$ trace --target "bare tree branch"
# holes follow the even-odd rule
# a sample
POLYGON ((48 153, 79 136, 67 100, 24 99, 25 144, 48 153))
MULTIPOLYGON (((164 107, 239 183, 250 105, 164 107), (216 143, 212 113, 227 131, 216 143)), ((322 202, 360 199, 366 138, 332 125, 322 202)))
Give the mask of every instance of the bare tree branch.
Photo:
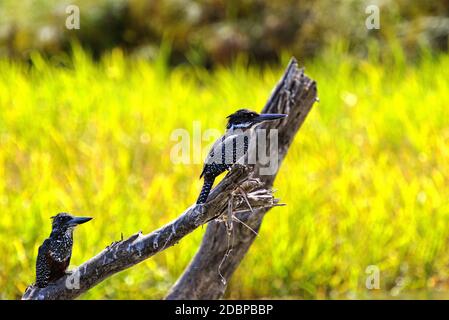
MULTIPOLYGON (((112 275, 135 265, 177 243, 185 236, 207 221, 228 212, 228 206, 231 200, 234 212, 240 212, 236 217, 254 230, 258 230, 264 214, 269 208, 279 205, 278 200, 274 198, 271 189, 274 177, 258 175, 259 166, 257 164, 252 170, 237 166, 215 187, 204 205, 193 205, 172 222, 145 236, 140 232, 125 240, 115 242, 66 276, 45 288, 39 288, 34 285, 28 287, 22 299, 73 299, 80 295, 112 275), (247 200, 255 212, 248 211, 248 204, 238 194, 242 188, 248 196, 247 200)), ((200 299, 221 297, 226 287, 220 280, 217 270, 227 250, 227 231, 223 223, 211 222, 208 227, 199 251, 189 267, 173 288, 168 298, 173 299, 186 299, 193 298, 200 299)), ((282 161, 295 134, 304 120, 316 97, 316 88, 315 83, 303 75, 303 71, 298 69, 296 61, 292 59, 283 78, 273 93, 263 112, 279 112, 288 113, 289 117, 278 125, 279 133, 279 161, 282 161)), ((247 227, 241 225, 235 228, 234 250, 222 267, 222 273, 228 280, 254 239, 254 233, 247 227)))
MULTIPOLYGON (((262 188, 263 184, 256 180, 248 180, 249 170, 242 167, 235 167, 211 193, 207 202, 203 205, 194 205, 189 208, 175 220, 145 236, 140 232, 131 236, 127 239, 115 242, 86 262, 61 279, 45 288, 39 288, 34 285, 29 286, 21 299, 72 299, 77 297, 112 275, 135 265, 177 243, 185 236, 207 221, 223 213, 227 210, 229 200, 233 197, 234 190, 238 189, 242 184, 246 186, 248 192, 256 194, 249 198, 251 206, 257 208, 277 205, 278 200, 273 197, 271 191, 262 188)), ((235 200, 235 207, 241 209, 246 205, 241 201, 235 200)))
MULTIPOLYGON (((227 240, 229 236, 223 223, 216 221, 209 223, 198 252, 188 267, 175 284, 166 298, 171 299, 217 299, 223 296, 228 282, 222 280, 220 273, 226 279, 230 279, 232 275, 249 249, 255 238, 255 234, 242 224, 236 224, 233 234, 233 245, 231 254, 223 262, 223 258, 229 250, 227 240)), ((317 93, 316 82, 304 75, 303 69, 298 69, 297 61, 293 57, 283 76, 271 95, 263 110, 264 113, 285 113, 289 116, 280 122, 270 122, 265 125, 264 129, 278 128, 278 144, 279 168, 297 132, 317 99, 317 93)), ((256 209, 254 213, 246 211, 237 215, 237 218, 254 230, 258 231, 265 215, 269 208, 256 209)), ((259 175, 261 164, 256 164, 252 176, 260 179, 265 185, 266 190, 271 188, 277 173, 270 175, 259 175)), ((270 146, 267 146, 267 155, 269 151, 270 146)))

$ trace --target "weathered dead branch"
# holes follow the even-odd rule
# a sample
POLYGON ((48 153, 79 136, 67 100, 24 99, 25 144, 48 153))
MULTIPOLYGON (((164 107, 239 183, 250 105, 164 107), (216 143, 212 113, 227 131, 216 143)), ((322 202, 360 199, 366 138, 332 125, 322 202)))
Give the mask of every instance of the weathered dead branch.
MULTIPOLYGON (((214 299, 222 297, 227 285, 222 282, 218 272, 219 266, 221 274, 228 280, 253 242, 255 235, 252 230, 259 230, 264 215, 271 207, 279 205, 278 200, 273 197, 271 187, 277 173, 270 175, 259 175, 261 166, 257 164, 250 169, 237 166, 213 189, 206 203, 200 206, 194 205, 183 212, 178 218, 157 230, 145 235, 139 232, 124 240, 117 241, 74 270, 71 275, 65 276, 46 288, 38 288, 32 285, 27 289, 22 299, 74 299, 107 278, 125 269, 129 268, 174 245, 185 236, 206 222, 227 212, 229 201, 233 201, 232 209, 236 212, 236 218, 244 223, 235 224, 233 234, 234 240, 232 253, 223 263, 223 257, 228 249, 227 242, 228 236, 225 224, 213 221, 209 224, 199 250, 189 266, 173 287, 167 297, 169 299, 214 299), (249 210, 245 199, 234 195, 242 188, 249 194, 248 200, 253 211, 249 210)), ((292 59, 284 75, 272 94, 263 111, 273 113, 287 113, 289 117, 274 125, 278 130, 278 146, 279 166, 286 155, 290 144, 316 99, 316 83, 305 76, 302 69, 298 69, 296 60, 292 59)), ((264 127, 268 129, 274 128, 271 123, 264 127)))

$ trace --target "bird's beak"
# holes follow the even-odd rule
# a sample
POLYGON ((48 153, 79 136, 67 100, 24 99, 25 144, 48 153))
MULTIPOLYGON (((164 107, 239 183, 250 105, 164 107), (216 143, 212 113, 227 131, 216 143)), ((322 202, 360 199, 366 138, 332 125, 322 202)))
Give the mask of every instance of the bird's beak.
POLYGON ((255 120, 258 122, 269 121, 275 120, 287 117, 287 114, 273 114, 267 113, 265 114, 261 114, 258 116, 257 116, 255 120))
POLYGON ((91 217, 74 217, 71 221, 70 219, 70 224, 74 226, 81 224, 82 224, 91 220, 93 218, 91 217))

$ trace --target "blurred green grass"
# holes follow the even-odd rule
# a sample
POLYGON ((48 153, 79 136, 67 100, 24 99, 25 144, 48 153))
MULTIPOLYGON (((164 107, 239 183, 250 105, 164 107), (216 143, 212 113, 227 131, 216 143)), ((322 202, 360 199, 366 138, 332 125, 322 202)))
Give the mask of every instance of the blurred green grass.
MULTIPOLYGON (((425 55, 418 64, 406 65, 399 49, 391 64, 380 64, 375 53, 367 60, 359 60, 345 53, 345 47, 337 46, 313 60, 303 61, 307 74, 318 81, 320 103, 315 105, 294 143, 276 181, 277 194, 288 206, 273 209, 266 217, 259 236, 230 283, 227 298, 340 298, 363 297, 370 294, 365 285, 367 265, 377 265, 381 271, 381 295, 447 290, 449 255, 449 180, 449 119, 447 110, 449 99, 449 55, 425 55)), ((32 56, 34 67, 6 60, 0 60, 0 244, 0 299, 19 298, 27 285, 34 281, 34 267, 37 248, 50 232, 50 216, 62 211, 96 218, 76 231, 72 264, 79 265, 115 240, 139 231, 149 232, 174 218, 194 201, 201 187, 198 177, 202 165, 173 164, 170 160, 171 134, 176 127, 192 131, 194 121, 201 121, 201 127, 223 129, 226 115, 241 107, 261 108, 284 69, 280 67, 248 67, 243 58, 229 68, 217 68, 213 73, 200 68, 181 66, 169 71, 164 58, 151 62, 127 59, 118 49, 108 53, 97 65, 85 52, 76 49, 68 67, 57 67, 36 54, 32 56)), ((144 299, 161 298, 187 265, 199 245, 204 228, 200 228, 177 245, 137 266, 110 278, 85 294, 82 298, 144 299)))

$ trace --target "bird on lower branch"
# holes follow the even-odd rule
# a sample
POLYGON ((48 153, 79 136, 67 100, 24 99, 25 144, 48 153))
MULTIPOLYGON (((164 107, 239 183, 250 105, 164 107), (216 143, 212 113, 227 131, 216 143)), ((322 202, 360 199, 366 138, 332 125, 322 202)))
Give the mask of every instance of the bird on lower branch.
POLYGON ((66 213, 60 213, 52 217, 52 230, 50 235, 39 248, 36 264, 36 285, 41 288, 47 287, 50 282, 53 282, 65 275, 71 259, 73 243, 73 231, 75 227, 92 219, 89 217, 76 217, 66 213))
POLYGON ((208 197, 216 177, 230 168, 247 153, 250 139, 253 129, 259 124, 266 121, 271 121, 283 118, 287 116, 286 114, 259 114, 256 112, 245 109, 241 109, 227 117, 228 121, 225 134, 215 142, 206 158, 205 163, 200 178, 204 177, 204 183, 201 191, 196 203, 201 204, 205 203, 208 197))

